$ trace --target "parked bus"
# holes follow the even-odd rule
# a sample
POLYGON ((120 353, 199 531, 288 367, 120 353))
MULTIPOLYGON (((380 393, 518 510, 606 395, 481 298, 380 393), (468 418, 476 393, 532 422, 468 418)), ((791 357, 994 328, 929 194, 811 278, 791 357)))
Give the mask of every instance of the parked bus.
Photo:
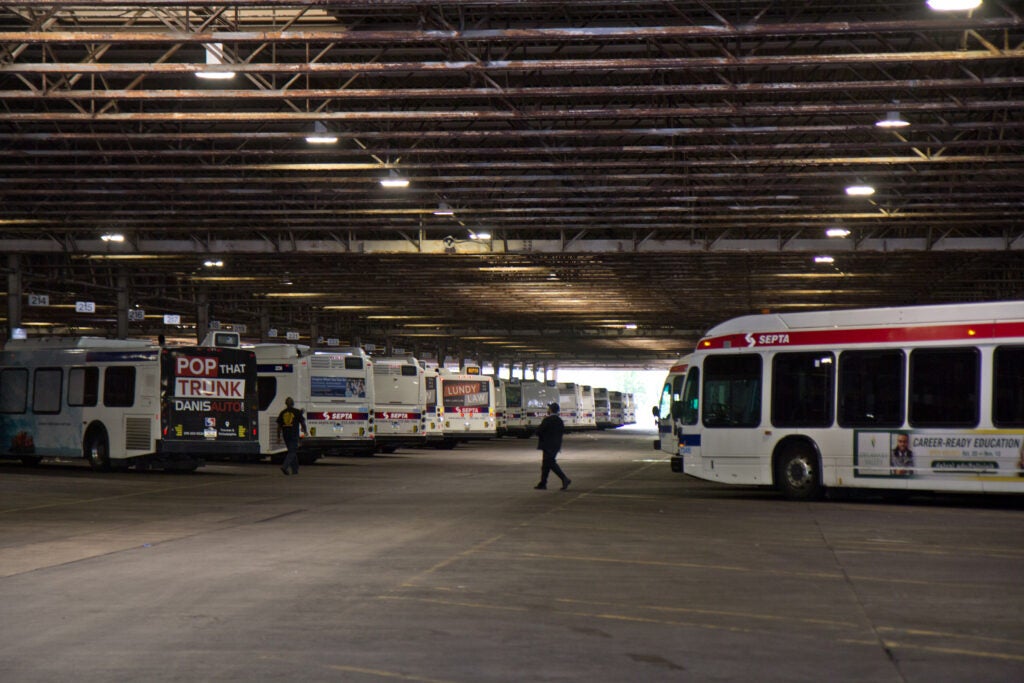
POLYGON ((611 406, 609 392, 606 388, 596 387, 593 390, 595 409, 595 425, 597 429, 602 430, 618 426, 612 422, 611 406))
POLYGON ((590 385, 581 385, 582 395, 582 402, 580 405, 580 409, 578 425, 579 429, 589 430, 596 429, 596 417, 594 388, 590 385))
POLYGON ((625 425, 625 420, 623 406, 623 392, 617 391, 609 391, 609 400, 611 421, 616 428, 625 425))
POLYGON ((692 355, 682 392, 680 454, 672 459, 673 469, 700 478, 738 484, 774 485, 792 499, 814 499, 828 486, 973 492, 1024 492, 1024 301, 757 315, 733 319, 710 330, 692 355))
POLYGON ((507 425, 510 411, 508 404, 508 387, 510 380, 505 380, 493 375, 492 378, 494 384, 495 402, 496 436, 501 437, 507 433, 508 426, 507 425))
POLYGON ((426 436, 424 424, 425 420, 426 385, 424 379, 425 372, 416 358, 409 356, 375 358, 373 366, 374 392, 374 424, 377 447, 380 452, 390 453, 403 446, 419 446, 425 444, 426 436))
POLYGON ((559 382, 557 386, 559 394, 558 402, 560 407, 560 416, 567 431, 574 431, 582 429, 583 421, 582 417, 583 409, 583 392, 582 385, 572 382, 559 382))
POLYGON ((560 394, 557 381, 551 380, 541 381, 537 380, 523 380, 519 383, 521 402, 521 411, 522 417, 517 423, 509 425, 509 434, 524 438, 532 436, 543 419, 547 414, 548 406, 552 403, 560 403, 560 394))
POLYGON ((497 435, 497 425, 495 405, 495 394, 493 378, 479 373, 479 368, 467 367, 464 372, 458 373, 439 368, 437 377, 438 411, 443 417, 443 431, 446 446, 456 441, 493 438, 497 435))
POLYGON ((438 409, 437 393, 438 375, 437 368, 424 368, 424 432, 426 445, 436 448, 453 448, 456 443, 454 439, 445 439, 444 432, 444 426, 443 411, 438 409))
POLYGON ((261 452, 277 462, 283 459, 287 447, 277 433, 276 419, 289 396, 294 399, 296 407, 304 411, 308 432, 301 440, 298 453, 301 464, 310 464, 328 453, 372 454, 377 449, 374 435, 372 362, 360 348, 340 348, 327 351, 312 350, 306 345, 267 343, 254 346, 259 368, 261 439, 261 452))
POLYGON ((624 393, 624 412, 625 424, 636 424, 636 401, 634 393, 624 393))
POLYGON ((191 471, 202 465, 204 458, 224 457, 243 460, 258 456, 258 408, 256 390, 256 362, 253 352, 239 348, 236 333, 216 332, 200 346, 161 347, 142 340, 120 340, 84 337, 11 340, 0 354, 0 456, 18 458, 27 464, 37 464, 44 458, 85 459, 95 470, 156 468, 191 471))
POLYGON ((653 445, 656 450, 660 449, 671 456, 678 456, 679 450, 679 438, 677 421, 681 410, 681 396, 690 357, 684 356, 673 364, 669 371, 663 384, 658 405, 654 406, 653 414, 658 428, 659 436, 654 441, 653 445))

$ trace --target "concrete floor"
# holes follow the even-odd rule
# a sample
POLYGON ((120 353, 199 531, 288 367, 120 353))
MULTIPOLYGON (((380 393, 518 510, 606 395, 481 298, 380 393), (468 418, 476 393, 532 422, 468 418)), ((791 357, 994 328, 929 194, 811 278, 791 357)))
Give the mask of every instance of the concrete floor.
POLYGON ((78 465, 0 466, 0 680, 5 681, 581 681, 1024 681, 1024 499, 928 496, 894 502, 856 491, 821 503, 788 503, 769 491, 723 487, 673 474, 646 432, 572 434, 560 460, 574 482, 569 491, 534 491, 540 459, 532 441, 506 440, 461 446, 453 451, 407 451, 371 458, 330 458, 287 478, 269 464, 212 464, 192 475, 93 473, 78 465))

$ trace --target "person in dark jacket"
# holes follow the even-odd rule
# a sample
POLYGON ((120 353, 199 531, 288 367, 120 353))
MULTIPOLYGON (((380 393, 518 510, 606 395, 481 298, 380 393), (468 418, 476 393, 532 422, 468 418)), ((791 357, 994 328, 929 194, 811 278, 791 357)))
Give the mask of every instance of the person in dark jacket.
POLYGON ((286 475, 293 474, 298 474, 299 469, 298 454, 300 435, 306 432, 306 422, 302 410, 295 408, 293 399, 287 396, 285 400, 286 407, 282 410, 277 418, 278 435, 283 438, 287 448, 287 453, 281 468, 282 472, 286 475))
POLYGON ((536 431, 538 438, 538 449, 542 451, 543 456, 540 483, 534 488, 542 490, 547 489, 547 479, 551 471, 562 480, 561 490, 567 490, 572 481, 565 474, 556 461, 557 456, 561 448, 564 431, 564 424, 559 416, 560 406, 556 403, 551 403, 548 407, 548 414, 542 421, 536 431))

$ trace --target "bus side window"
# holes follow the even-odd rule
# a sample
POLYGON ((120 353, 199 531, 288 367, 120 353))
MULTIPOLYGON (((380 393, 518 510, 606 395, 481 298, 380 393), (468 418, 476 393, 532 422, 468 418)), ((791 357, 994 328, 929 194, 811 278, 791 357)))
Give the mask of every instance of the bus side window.
POLYGON ((843 351, 839 357, 838 422, 841 427, 900 427, 904 424, 905 387, 905 355, 901 349, 870 351, 843 351))
POLYGON ((34 371, 33 402, 33 413, 40 414, 58 414, 61 409, 61 402, 63 373, 61 368, 39 368, 34 371))
POLYGON ((760 355, 754 354, 733 355, 709 356, 704 360, 703 401, 702 418, 706 427, 757 427, 761 422, 762 361, 760 355))
POLYGON ((910 425, 917 427, 977 427, 979 420, 979 402, 980 352, 975 348, 958 348, 932 349, 912 350, 910 358, 910 425))
POLYGON ((276 396, 277 388, 277 377, 263 376, 257 378, 258 410, 263 411, 267 410, 276 396))
POLYGON ((993 396, 992 421, 995 426, 1004 428, 1024 426, 1024 346, 1003 346, 995 348, 993 371, 993 396))
POLYGON ((700 374, 699 368, 693 366, 689 371, 686 377, 686 381, 682 393, 680 405, 680 422, 685 425, 696 425, 698 420, 699 408, 699 400, 700 374))
POLYGON ((0 413, 11 414, 22 414, 27 411, 28 370, 21 368, 9 368, 0 370, 0 413))
POLYGON ((69 369, 67 400, 68 406, 82 406, 91 407, 96 406, 98 399, 99 371, 97 367, 79 367, 69 369))
POLYGON ((109 407, 130 407, 134 404, 135 386, 135 367, 114 366, 106 368, 104 375, 103 405, 109 407))
POLYGON ((833 424, 834 369, 834 354, 821 352, 789 352, 776 354, 772 361, 771 416, 772 424, 777 427, 827 427, 833 424))

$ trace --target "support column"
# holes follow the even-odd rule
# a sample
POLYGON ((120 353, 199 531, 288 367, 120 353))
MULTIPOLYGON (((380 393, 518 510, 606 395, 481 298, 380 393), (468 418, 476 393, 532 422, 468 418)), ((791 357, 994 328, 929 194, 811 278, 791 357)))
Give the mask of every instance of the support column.
POLYGON ((8 279, 7 290, 8 294, 7 329, 6 335, 7 339, 12 338, 14 328, 21 327, 22 319, 22 301, 23 301, 21 260, 19 254, 8 254, 8 279))
POLYGON ((128 336, 128 312, 129 306, 128 277, 121 272, 117 277, 116 329, 116 339, 126 339, 128 336))
POLYGON ((262 342, 269 341, 268 332, 270 328, 270 318, 269 313, 265 305, 262 305, 259 310, 259 337, 262 342))
POLYGON ((319 345, 320 332, 319 331, 319 320, 316 312, 312 312, 310 319, 310 346, 314 348, 319 345))
POLYGON ((210 308, 208 290, 204 287, 199 289, 197 293, 196 310, 196 334, 197 342, 201 342, 206 336, 209 330, 210 308))

